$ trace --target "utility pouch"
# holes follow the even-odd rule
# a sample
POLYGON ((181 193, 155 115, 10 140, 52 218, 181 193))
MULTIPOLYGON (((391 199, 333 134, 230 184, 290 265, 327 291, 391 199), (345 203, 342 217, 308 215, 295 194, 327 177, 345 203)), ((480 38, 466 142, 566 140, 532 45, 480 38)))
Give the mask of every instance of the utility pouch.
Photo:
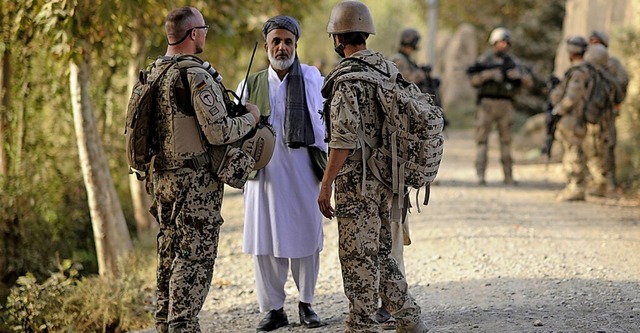
MULTIPOLYGON (((243 187, 246 182, 256 163, 253 157, 240 148, 231 146, 227 146, 227 148, 224 152, 224 157, 216 170, 211 170, 221 181, 232 187, 239 189, 243 187)), ((210 164, 213 166, 216 164, 210 164)))

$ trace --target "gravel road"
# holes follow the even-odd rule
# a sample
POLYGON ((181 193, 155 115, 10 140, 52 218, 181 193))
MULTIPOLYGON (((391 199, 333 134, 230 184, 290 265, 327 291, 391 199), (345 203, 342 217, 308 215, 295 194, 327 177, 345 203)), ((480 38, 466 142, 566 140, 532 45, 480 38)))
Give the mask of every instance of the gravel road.
MULTIPOLYGON (((455 131, 448 134, 442 163, 436 186, 432 187, 430 204, 419 213, 414 210, 410 217, 413 244, 405 248, 405 262, 410 289, 422 308, 422 315, 432 332, 464 333, 515 332, 529 333, 556 332, 596 332, 601 333, 640 332, 640 204, 634 200, 588 198, 586 202, 566 203, 556 202, 553 197, 564 185, 559 163, 547 165, 524 160, 525 152, 516 152, 514 173, 518 186, 503 186, 496 146, 497 138, 492 136, 487 186, 477 186, 473 167, 474 147, 470 131, 455 131)), ((255 300, 252 258, 242 252, 243 206, 241 191, 228 188, 223 205, 223 227, 212 287, 200 318, 204 332, 255 332, 255 326, 262 317, 255 300)), ((297 291, 291 278, 287 285, 288 300, 285 305, 291 324, 274 332, 343 332, 347 303, 343 293, 337 249, 336 222, 327 220, 324 225, 325 241, 314 307, 326 325, 310 331, 297 324, 297 291)))

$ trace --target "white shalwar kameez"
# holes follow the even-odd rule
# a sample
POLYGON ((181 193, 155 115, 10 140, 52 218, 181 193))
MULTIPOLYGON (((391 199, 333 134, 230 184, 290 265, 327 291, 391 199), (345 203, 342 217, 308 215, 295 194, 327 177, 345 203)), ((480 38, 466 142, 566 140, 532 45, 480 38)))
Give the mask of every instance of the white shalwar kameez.
MULTIPOLYGON (((286 146, 284 128, 288 73, 281 82, 275 71, 269 66, 268 75, 269 96, 271 109, 269 120, 276 132, 276 143, 272 158, 266 166, 259 171, 256 179, 248 181, 244 188, 245 217, 243 251, 254 256, 257 292, 260 308, 263 312, 283 307, 285 297, 284 288, 291 260, 292 275, 299 290, 301 302, 312 303, 319 267, 319 254, 323 246, 322 216, 317 204, 320 183, 313 171, 307 147, 292 149, 286 146)), ((327 146, 324 140, 324 125, 320 117, 323 100, 320 91, 324 79, 315 67, 301 64, 302 74, 304 79, 306 98, 315 138, 315 146, 326 152, 327 146)), ((243 81, 238 87, 238 94, 242 88, 243 81)), ((247 97, 246 91, 242 96, 247 97)))

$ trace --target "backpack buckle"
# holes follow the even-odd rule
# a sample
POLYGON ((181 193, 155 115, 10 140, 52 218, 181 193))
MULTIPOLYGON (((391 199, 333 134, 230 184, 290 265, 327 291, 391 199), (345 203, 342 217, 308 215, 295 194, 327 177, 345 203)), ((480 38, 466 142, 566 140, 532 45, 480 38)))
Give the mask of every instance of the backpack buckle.
POLYGON ((208 154, 205 152, 191 158, 192 159, 185 160, 185 161, 184 165, 194 170, 195 170, 199 169, 208 165, 211 161, 208 154))

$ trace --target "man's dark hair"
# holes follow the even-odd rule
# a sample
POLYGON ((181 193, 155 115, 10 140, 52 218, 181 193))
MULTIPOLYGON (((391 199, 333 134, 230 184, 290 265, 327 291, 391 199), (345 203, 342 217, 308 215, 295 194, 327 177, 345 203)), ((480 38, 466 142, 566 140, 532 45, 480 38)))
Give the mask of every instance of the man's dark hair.
POLYGON ((173 10, 169 13, 165 21, 165 29, 168 37, 176 38, 180 38, 185 35, 190 26, 189 22, 197 17, 192 7, 184 7, 180 7, 173 10))
POLYGON ((342 39, 342 43, 345 45, 359 45, 366 44, 366 39, 367 39, 369 35, 368 33, 358 32, 350 32, 342 34, 341 33, 342 39))

